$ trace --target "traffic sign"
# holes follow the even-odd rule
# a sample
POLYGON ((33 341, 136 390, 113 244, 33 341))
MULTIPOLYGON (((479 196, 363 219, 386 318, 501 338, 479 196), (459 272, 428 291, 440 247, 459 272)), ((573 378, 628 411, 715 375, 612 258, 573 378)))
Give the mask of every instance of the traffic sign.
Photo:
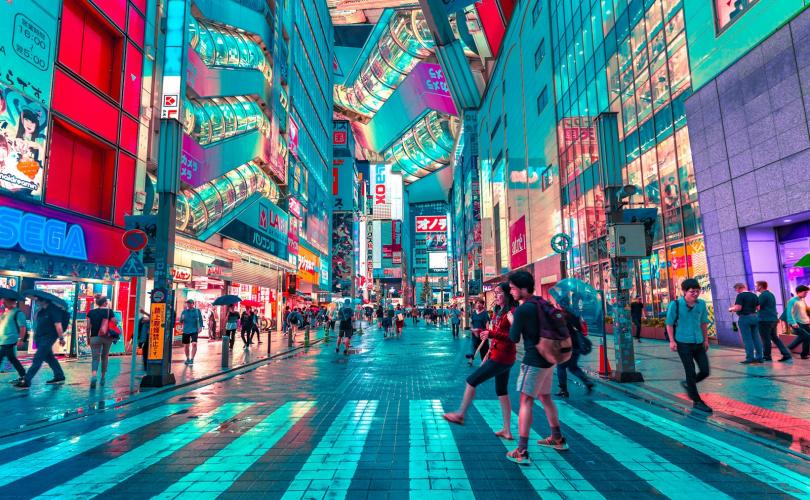
POLYGON ((143 249, 148 244, 148 238, 145 232, 139 229, 130 229, 125 232, 122 237, 122 240, 125 247, 132 252, 137 252, 143 249))
POLYGON ((128 258, 119 270, 119 274, 123 277, 141 277, 146 275, 146 269, 140 258, 139 254, 135 252, 131 252, 128 258))

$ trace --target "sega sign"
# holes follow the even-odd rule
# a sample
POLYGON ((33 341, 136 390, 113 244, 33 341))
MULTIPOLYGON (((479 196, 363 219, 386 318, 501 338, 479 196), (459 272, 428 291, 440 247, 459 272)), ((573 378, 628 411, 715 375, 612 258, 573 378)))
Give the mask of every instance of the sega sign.
POLYGON ((85 261, 87 260, 87 250, 84 230, 79 224, 68 224, 63 221, 8 207, 0 207, 0 249, 11 249, 18 248, 30 253, 43 254, 85 261))

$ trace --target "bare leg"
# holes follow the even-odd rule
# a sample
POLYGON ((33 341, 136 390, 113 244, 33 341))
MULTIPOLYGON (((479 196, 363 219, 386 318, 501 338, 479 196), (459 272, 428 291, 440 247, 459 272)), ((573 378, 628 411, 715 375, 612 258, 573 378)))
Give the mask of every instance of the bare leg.
POLYGON ((190 344, 184 344, 184 351, 186 359, 187 360, 189 360, 190 346, 190 344))
POLYGON ((193 360, 195 358, 197 350, 197 344, 195 341, 193 344, 192 342, 191 356, 191 360, 193 360))
POLYGON ((467 383, 465 389, 462 401, 460 406, 458 410, 453 414, 459 417, 463 420, 467 411, 475 396, 476 388, 467 383))
POLYGON ((559 427, 560 425, 558 415, 558 411, 556 406, 553 400, 550 395, 540 395, 540 400, 545 412, 550 427, 559 427))
MULTIPOLYGON (((534 401, 531 397, 521 392, 518 428, 519 426, 519 436, 529 438, 533 416, 532 414, 534 401)), ((555 409, 555 417, 556 415, 556 407, 555 409)))
POLYGON ((513 438, 511 431, 511 402, 508 395, 499 396, 502 413, 503 423, 503 429, 496 434, 508 440, 512 440, 513 438))

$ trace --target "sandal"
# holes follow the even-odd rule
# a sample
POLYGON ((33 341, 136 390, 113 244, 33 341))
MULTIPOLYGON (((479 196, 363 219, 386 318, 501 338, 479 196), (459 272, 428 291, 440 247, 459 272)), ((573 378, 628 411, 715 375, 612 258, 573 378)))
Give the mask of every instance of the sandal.
POLYGON ((462 417, 458 417, 453 414, 449 413, 442 414, 444 419, 449 422, 458 425, 464 425, 464 418, 462 417))
POLYGON ((496 431, 495 435, 500 438, 510 441, 514 440, 514 437, 510 434, 512 433, 508 432, 502 430, 497 432, 496 431))

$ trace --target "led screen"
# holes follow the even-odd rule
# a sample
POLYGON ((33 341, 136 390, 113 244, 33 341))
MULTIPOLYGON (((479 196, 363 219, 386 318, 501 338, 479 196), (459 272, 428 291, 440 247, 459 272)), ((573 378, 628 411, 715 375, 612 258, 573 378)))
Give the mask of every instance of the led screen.
POLYGON ((448 261, 447 252, 428 252, 428 263, 430 271, 446 271, 447 269, 448 261))

